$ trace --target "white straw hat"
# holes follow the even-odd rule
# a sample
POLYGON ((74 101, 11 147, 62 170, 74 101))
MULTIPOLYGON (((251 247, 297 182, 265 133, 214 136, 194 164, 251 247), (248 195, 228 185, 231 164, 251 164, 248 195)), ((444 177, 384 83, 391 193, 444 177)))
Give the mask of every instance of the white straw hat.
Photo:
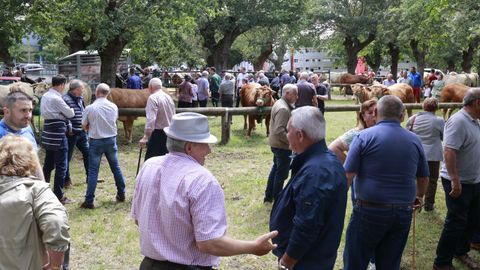
POLYGON ((210 134, 209 129, 208 122, 208 118, 204 115, 192 112, 185 112, 183 113, 175 114, 172 119, 170 126, 163 129, 168 137, 175 139, 189 142, 200 143, 216 143, 217 139, 215 136, 210 134))

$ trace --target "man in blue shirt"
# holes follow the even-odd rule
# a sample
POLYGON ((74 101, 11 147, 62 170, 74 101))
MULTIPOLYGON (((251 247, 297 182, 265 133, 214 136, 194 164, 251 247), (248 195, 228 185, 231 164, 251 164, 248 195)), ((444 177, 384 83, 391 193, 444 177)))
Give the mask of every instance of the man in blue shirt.
POLYGON ((400 99, 394 96, 384 96, 378 101, 376 110, 377 124, 373 127, 366 129, 354 138, 344 165, 349 183, 355 178, 355 188, 356 200, 347 231, 344 255, 344 270, 366 269, 370 259, 375 257, 375 263, 378 269, 399 270, 401 258, 408 236, 414 207, 419 207, 426 190, 429 175, 427 162, 420 139, 413 133, 401 127, 403 116, 404 106, 400 99))
POLYGON ((32 102, 32 98, 23 92, 18 91, 16 92, 12 92, 7 95, 4 100, 4 105, 3 109, 4 117, 0 122, 0 138, 10 133, 13 134, 22 136, 30 140, 34 146, 34 148, 37 148, 37 144, 32 130, 29 124, 31 120, 32 116, 33 106, 32 102))
POLYGON ((415 102, 418 103, 420 103, 420 96, 421 88, 423 83, 422 79, 421 74, 416 72, 416 68, 415 67, 411 67, 410 72, 408 75, 408 77, 411 81, 412 84, 411 85, 414 91, 415 102))
POLYGON ((130 68, 130 76, 127 80, 127 88, 130 89, 142 89, 142 82, 141 78, 137 75, 136 76, 134 68, 130 68))
POLYGON ((325 141, 325 121, 323 115, 318 108, 310 106, 304 106, 293 111, 287 126, 289 147, 296 155, 293 159, 291 166, 292 173, 290 181, 276 199, 272 209, 270 221, 270 229, 278 230, 279 234, 272 241, 279 246, 272 252, 279 258, 279 269, 312 270, 320 270, 333 269, 335 262, 343 228, 347 197, 347 182, 344 170, 338 158, 328 150, 325 141))

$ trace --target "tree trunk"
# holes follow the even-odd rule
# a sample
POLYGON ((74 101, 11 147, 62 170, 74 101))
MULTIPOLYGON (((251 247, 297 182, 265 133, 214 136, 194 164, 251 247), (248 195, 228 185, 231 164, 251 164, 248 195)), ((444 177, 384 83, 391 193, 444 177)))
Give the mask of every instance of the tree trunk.
POLYGON ((205 26, 199 29, 201 34, 203 38, 203 46, 207 49, 208 53, 206 61, 208 66, 214 66, 218 72, 220 72, 225 69, 228 69, 228 61, 230 54, 231 47, 236 38, 242 33, 236 27, 232 30, 228 30, 223 33, 223 38, 217 42, 215 38, 215 34, 214 27, 207 23, 205 26))
POLYGON ((63 44, 68 47, 69 51, 69 54, 72 54, 78 51, 82 50, 86 50, 88 46, 92 43, 92 39, 91 37, 88 41, 84 39, 86 35, 85 33, 77 29, 67 29, 65 30, 69 33, 67 37, 66 35, 63 40, 63 44))
POLYGON ((418 41, 414 39, 413 39, 411 40, 410 41, 410 46, 412 50, 412 53, 417 63, 417 70, 423 78, 423 76, 425 65, 425 55, 426 55, 425 51, 420 49, 419 46, 418 41))
POLYGON ((346 36, 344 41, 343 43, 344 47, 347 57, 347 69, 348 73, 353 74, 355 74, 355 70, 357 62, 357 58, 358 52, 362 50, 364 48, 374 40, 376 35, 375 32, 370 32, 367 38, 362 42, 359 41, 357 37, 346 36))
POLYGON ((373 47, 372 53, 367 55, 366 58, 366 62, 375 73, 377 72, 381 64, 382 58, 382 45, 380 44, 375 44, 374 49, 373 47))
POLYGON ((453 59, 449 59, 446 61, 447 65, 447 70, 450 71, 455 71, 456 67, 456 64, 454 60, 453 59))
POLYGON ((277 59, 276 60, 270 59, 274 64, 275 66, 275 70, 277 71, 281 71, 284 58, 283 60, 283 58, 287 48, 286 47, 285 43, 281 42, 280 43, 275 49, 275 54, 277 55, 277 59))
POLYGON ((256 71, 263 70, 263 65, 270 55, 272 54, 273 50, 273 46, 272 42, 267 42, 262 46, 260 54, 255 60, 254 63, 254 70, 256 71))
MULTIPOLYGON (((101 72, 100 76, 101 82, 106 83, 113 88, 115 86, 117 65, 120 57, 126 44, 126 42, 118 35, 108 42, 106 46, 98 51, 101 59, 101 72)), ((116 87, 121 87, 120 85, 116 87)))
POLYGON ((8 48, 4 48, 4 46, 2 45, 0 45, 0 58, 7 67, 12 67, 13 65, 13 60, 11 55, 8 50, 8 48))
POLYGON ((469 47, 466 50, 462 51, 462 61, 461 65, 462 67, 462 71, 467 72, 465 73, 470 73, 471 71, 472 66, 473 58, 477 49, 480 44, 480 38, 476 38, 469 43, 469 47))
POLYGON ((389 43, 388 44, 389 52, 391 59, 391 73, 393 74, 395 81, 397 78, 398 70, 398 66, 400 55, 400 48, 395 43, 391 42, 389 43))

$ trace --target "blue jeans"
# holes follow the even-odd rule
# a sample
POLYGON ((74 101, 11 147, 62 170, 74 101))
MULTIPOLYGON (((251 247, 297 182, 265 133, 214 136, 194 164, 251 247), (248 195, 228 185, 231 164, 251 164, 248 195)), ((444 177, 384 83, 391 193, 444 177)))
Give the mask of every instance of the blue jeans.
POLYGON ((98 177, 99 168, 102 154, 105 154, 111 170, 114 176, 116 188, 117 188, 117 195, 123 196, 125 193, 125 184, 118 160, 117 155, 118 148, 116 142, 116 136, 108 138, 100 139, 90 139, 89 156, 89 165, 88 176, 87 181, 88 181, 86 194, 85 199, 86 204, 93 204, 95 195, 94 196, 97 183, 98 177))
POLYGON ((267 185, 265 193, 265 199, 271 200, 276 198, 281 191, 283 187, 285 179, 287 179, 289 172, 292 152, 289 150, 271 147, 271 150, 274 155, 273 158, 273 164, 271 170, 269 174, 267 185))
POLYGON ((43 169, 43 172, 46 182, 50 183, 51 173, 53 169, 55 169, 54 184, 53 192, 59 200, 64 197, 63 190, 65 178, 67 167, 67 152, 68 152, 66 139, 64 139, 60 147, 56 150, 45 150, 45 157, 43 169))
POLYGON ((460 196, 456 198, 452 198, 449 194, 451 190, 451 182, 442 177, 442 182, 445 193, 445 199, 447 208, 447 212, 443 229, 437 247, 436 254, 435 265, 440 266, 452 265, 452 260, 454 255, 466 255, 470 250, 470 242, 474 233, 480 227, 480 184, 462 184, 462 192, 460 196))
POLYGON ((346 235, 346 242, 343 256, 344 260, 344 270, 351 270, 366 269, 371 258, 375 257, 376 270, 396 270, 400 269, 401 257, 407 241, 410 227, 413 209, 410 206, 393 208, 374 208, 355 205, 351 216, 346 235))
POLYGON ((80 133, 75 133, 75 134, 71 136, 67 136, 68 144, 68 163, 65 180, 67 181, 71 181, 70 174, 69 170, 70 162, 72 158, 75 146, 81 151, 83 158, 83 162, 85 170, 86 175, 88 178, 88 152, 89 148, 87 134, 83 131, 78 132, 80 133))

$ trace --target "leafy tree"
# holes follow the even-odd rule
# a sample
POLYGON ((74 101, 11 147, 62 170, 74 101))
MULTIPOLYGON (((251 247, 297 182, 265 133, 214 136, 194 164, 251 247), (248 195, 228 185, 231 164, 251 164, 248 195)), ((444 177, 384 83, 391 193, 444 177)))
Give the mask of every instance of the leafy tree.
POLYGON ((348 72, 354 74, 356 65, 358 53, 373 41, 374 41, 377 35, 377 27, 384 21, 387 8, 391 5, 391 1, 360 0, 342 1, 335 1, 321 0, 317 7, 319 7, 316 18, 317 23, 313 27, 333 31, 332 37, 332 41, 338 45, 334 47, 340 48, 339 43, 343 49, 342 55, 346 57, 346 61, 348 72))
MULTIPOLYGON (((139 33, 147 34, 155 28, 148 21, 160 22, 164 19, 174 18, 179 10, 186 6, 182 1, 106 0, 79 1, 73 0, 58 1, 46 0, 35 0, 31 16, 32 24, 42 37, 60 40, 67 46, 71 52, 80 49, 97 49, 101 60, 101 81, 113 85, 118 61, 122 53, 129 43, 133 42, 139 33), (50 29, 42 29, 45 25, 49 25, 50 29), (145 24, 149 27, 144 28, 145 24)), ((157 27, 165 27, 164 24, 157 27)))
POLYGON ((232 45, 239 36, 255 27, 259 27, 268 32, 270 28, 277 25, 290 24, 297 21, 304 6, 305 1, 295 0, 248 0, 244 1, 230 0, 212 0, 199 7, 197 18, 198 30, 203 39, 203 45, 207 52, 207 65, 214 66, 219 70, 226 69, 232 45))
POLYGON ((0 58, 6 66, 13 66, 12 56, 10 50, 13 49, 12 47, 20 43, 22 38, 26 34, 26 29, 24 19, 30 1, 20 0, 4 0, 1 5, 0 14, 0 58))

